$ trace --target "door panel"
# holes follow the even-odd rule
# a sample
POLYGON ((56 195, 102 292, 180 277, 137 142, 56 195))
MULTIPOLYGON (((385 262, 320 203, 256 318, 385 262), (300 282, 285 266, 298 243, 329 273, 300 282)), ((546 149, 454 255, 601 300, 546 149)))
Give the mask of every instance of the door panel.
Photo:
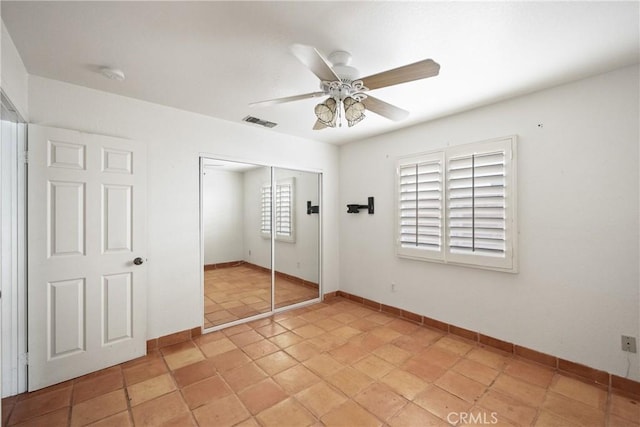
POLYGON ((124 272, 124 273, 105 275, 102 279, 103 303, 104 323, 103 340, 102 345, 105 345, 132 338, 133 329, 131 312, 132 306, 132 272, 124 272))
POLYGON ((86 350, 85 341, 86 330, 85 290, 85 279, 74 279, 48 283, 47 296, 47 307, 50 342, 48 348, 48 358, 52 360, 70 356, 86 350))
POLYGON ((103 172, 127 174, 132 174, 132 152, 128 151, 118 150, 106 148, 103 148, 102 152, 103 158, 103 172))
POLYGON ((146 353, 146 264, 134 265, 133 258, 144 257, 146 250, 146 157, 144 143, 59 129, 29 125, 28 204, 28 257, 29 391, 34 390, 132 359, 146 353))
POLYGON ((48 166, 66 169, 76 169, 85 170, 85 145, 80 144, 50 140, 48 143, 48 166))
POLYGON ((104 208, 103 233, 102 237, 103 247, 103 253, 120 252, 124 251, 130 253, 132 249, 132 199, 132 187, 119 185, 102 185, 103 197, 102 201, 104 208))
POLYGON ((47 232, 47 237, 50 257, 69 256, 81 256, 85 254, 85 214, 86 210, 85 201, 85 182, 71 182, 49 181, 47 200, 50 222, 47 232))

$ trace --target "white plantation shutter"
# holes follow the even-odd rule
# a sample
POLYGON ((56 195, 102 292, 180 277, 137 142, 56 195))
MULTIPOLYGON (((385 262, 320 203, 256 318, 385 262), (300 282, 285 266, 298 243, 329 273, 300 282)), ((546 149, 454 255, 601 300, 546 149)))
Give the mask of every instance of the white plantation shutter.
POLYGON ((261 232, 264 237, 270 237, 271 233, 271 219, 273 213, 275 225, 276 240, 295 242, 294 225, 294 198, 295 190, 293 177, 276 183, 276 187, 275 194, 272 194, 272 187, 268 184, 262 185, 261 200, 261 232), (275 203, 275 208, 272 213, 272 203, 275 203))
POLYGON ((404 162, 398 162, 398 252, 403 255, 412 257, 442 259, 443 233, 443 157, 440 152, 429 156, 424 156, 404 162))
POLYGON ((263 185, 261 193, 261 233, 264 235, 269 236, 271 232, 271 218, 272 210, 271 205, 272 198, 270 185, 263 185))
POLYGON ((516 229, 516 205, 515 136, 501 139, 449 148, 430 156, 442 156, 443 160, 439 165, 446 165, 446 169, 436 173, 435 167, 438 163, 435 159, 425 160, 426 156, 415 158, 413 163, 406 161, 398 165, 399 222, 398 255, 481 267, 513 272, 517 270, 515 245, 516 229), (446 207, 437 212, 434 208, 438 196, 446 207), (439 192, 434 190, 438 185, 431 179, 436 176, 441 179, 439 192), (442 220, 440 228, 434 226, 438 219, 442 220), (438 217, 436 213, 446 213, 438 217), (444 190, 441 182, 446 183, 444 190))
POLYGON ((292 234, 292 184, 277 184, 276 189, 276 236, 285 236, 290 237, 292 234))
POLYGON ((515 236, 515 168, 513 161, 515 137, 501 139, 451 148, 447 151, 446 184, 447 261, 515 272, 514 256, 515 236))
POLYGON ((504 257, 506 249, 506 214, 505 169, 504 152, 484 154, 474 154, 449 160, 448 167, 448 201, 449 247, 451 252, 469 254, 477 253, 488 256, 504 257))

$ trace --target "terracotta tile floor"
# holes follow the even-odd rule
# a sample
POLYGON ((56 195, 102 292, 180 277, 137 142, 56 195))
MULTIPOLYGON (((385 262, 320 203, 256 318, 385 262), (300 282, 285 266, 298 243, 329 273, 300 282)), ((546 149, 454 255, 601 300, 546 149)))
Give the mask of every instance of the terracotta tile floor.
MULTIPOLYGON (((267 272, 241 264, 241 265, 208 270, 204 270, 204 327, 208 328, 269 311, 271 310, 271 275, 267 272)), ((318 289, 307 286, 277 275, 275 289, 275 307, 280 308, 300 302, 307 301, 318 297, 318 289)))
POLYGON ((191 341, 163 348, 145 357, 36 392, 2 399, 3 425, 56 426, 94 425, 99 426, 227 426, 392 426, 462 425, 473 424, 539 426, 639 426, 640 406, 637 400, 613 393, 559 374, 544 367, 478 346, 463 339, 404 321, 339 298, 201 336, 191 341))

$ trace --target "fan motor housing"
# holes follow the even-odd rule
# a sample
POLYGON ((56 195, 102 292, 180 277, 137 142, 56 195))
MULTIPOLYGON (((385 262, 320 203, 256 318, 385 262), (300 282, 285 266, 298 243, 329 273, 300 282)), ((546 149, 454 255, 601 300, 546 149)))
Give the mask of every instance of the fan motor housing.
POLYGON ((344 82, 351 82, 357 79, 359 74, 358 70, 354 67, 346 65, 334 65, 333 69, 340 79, 344 82))
POLYGON ((349 65, 351 61, 352 56, 349 52, 343 51, 333 51, 328 57, 329 62, 331 62, 334 71, 342 81, 350 83, 355 80, 359 77, 359 72, 356 68, 349 65))

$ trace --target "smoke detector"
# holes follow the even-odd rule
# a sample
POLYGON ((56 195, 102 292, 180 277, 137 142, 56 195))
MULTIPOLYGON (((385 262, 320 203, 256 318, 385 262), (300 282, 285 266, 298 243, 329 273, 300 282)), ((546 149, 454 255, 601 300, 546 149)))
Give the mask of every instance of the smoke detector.
POLYGON ((125 76, 122 70, 114 68, 108 67, 101 67, 100 70, 101 74, 111 80, 119 81, 123 81, 125 78, 125 76))

